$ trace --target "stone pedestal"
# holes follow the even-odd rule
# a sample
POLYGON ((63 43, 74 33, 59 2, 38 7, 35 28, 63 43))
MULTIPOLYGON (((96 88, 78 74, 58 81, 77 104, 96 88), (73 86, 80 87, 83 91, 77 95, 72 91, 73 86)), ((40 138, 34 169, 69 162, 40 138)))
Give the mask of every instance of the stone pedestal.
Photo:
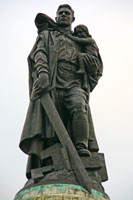
POLYGON ((92 152, 91 158, 90 156, 80 157, 80 158, 83 163, 87 173, 88 177, 90 181, 86 186, 82 185, 82 179, 80 180, 78 176, 73 169, 74 165, 73 167, 71 160, 69 159, 69 155, 66 149, 61 146, 59 143, 48 148, 42 152, 41 157, 43 166, 39 168, 31 169, 31 177, 26 183, 20 192, 18 192, 14 200, 110 200, 106 194, 102 185, 102 182, 108 180, 107 174, 106 167, 103 154, 99 153, 92 152), (90 183, 90 189, 86 190, 89 185, 90 183))
POLYGON ((63 184, 49 184, 47 185, 43 185, 37 186, 22 190, 16 194, 14 200, 109 200, 109 198, 107 198, 101 193, 97 191, 92 189, 90 194, 81 186, 77 185, 63 184))

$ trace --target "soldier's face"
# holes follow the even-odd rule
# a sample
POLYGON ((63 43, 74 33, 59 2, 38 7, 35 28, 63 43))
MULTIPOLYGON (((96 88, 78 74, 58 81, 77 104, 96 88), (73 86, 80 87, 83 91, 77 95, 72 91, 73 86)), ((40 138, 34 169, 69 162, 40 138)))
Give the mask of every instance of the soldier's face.
POLYGON ((65 26, 63 27, 67 26, 70 26, 73 21, 74 20, 73 15, 70 9, 65 7, 63 7, 59 9, 57 13, 56 20, 56 22, 61 26, 65 26))

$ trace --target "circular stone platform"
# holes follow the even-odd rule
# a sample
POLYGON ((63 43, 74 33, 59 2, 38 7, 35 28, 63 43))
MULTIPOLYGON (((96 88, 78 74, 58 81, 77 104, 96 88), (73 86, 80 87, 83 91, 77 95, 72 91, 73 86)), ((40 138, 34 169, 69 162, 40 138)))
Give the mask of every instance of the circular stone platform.
POLYGON ((109 200, 106 198, 104 198, 103 194, 97 191, 93 190, 92 191, 90 195, 83 187, 78 185, 60 184, 49 184, 47 185, 43 185, 32 187, 28 189, 25 189, 17 193, 14 199, 15 200, 109 200))

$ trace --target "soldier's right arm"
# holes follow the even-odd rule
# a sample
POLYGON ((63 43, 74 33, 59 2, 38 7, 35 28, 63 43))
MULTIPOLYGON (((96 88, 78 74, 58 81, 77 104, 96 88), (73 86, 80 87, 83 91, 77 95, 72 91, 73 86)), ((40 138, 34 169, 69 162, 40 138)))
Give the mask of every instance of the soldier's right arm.
POLYGON ((35 61, 34 69, 36 72, 38 78, 37 78, 33 84, 34 89, 36 93, 39 93, 46 89, 49 85, 49 77, 48 60, 46 48, 46 38, 45 38, 41 36, 40 36, 37 42, 37 44, 34 54, 34 63, 35 61))
POLYGON ((34 59, 35 63, 34 68, 36 69, 34 69, 37 73, 38 76, 40 73, 44 73, 42 72, 48 73, 48 60, 46 48, 46 39, 44 37, 40 36, 37 43, 36 49, 34 53, 34 59))

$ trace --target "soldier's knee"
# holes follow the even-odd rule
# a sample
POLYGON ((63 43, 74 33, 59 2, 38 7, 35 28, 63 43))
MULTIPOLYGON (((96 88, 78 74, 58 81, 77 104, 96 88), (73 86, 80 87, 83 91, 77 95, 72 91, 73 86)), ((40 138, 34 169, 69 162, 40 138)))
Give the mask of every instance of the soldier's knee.
POLYGON ((75 102, 73 109, 71 111, 73 115, 73 113, 77 113, 81 112, 86 113, 87 111, 87 105, 80 102, 75 102))

